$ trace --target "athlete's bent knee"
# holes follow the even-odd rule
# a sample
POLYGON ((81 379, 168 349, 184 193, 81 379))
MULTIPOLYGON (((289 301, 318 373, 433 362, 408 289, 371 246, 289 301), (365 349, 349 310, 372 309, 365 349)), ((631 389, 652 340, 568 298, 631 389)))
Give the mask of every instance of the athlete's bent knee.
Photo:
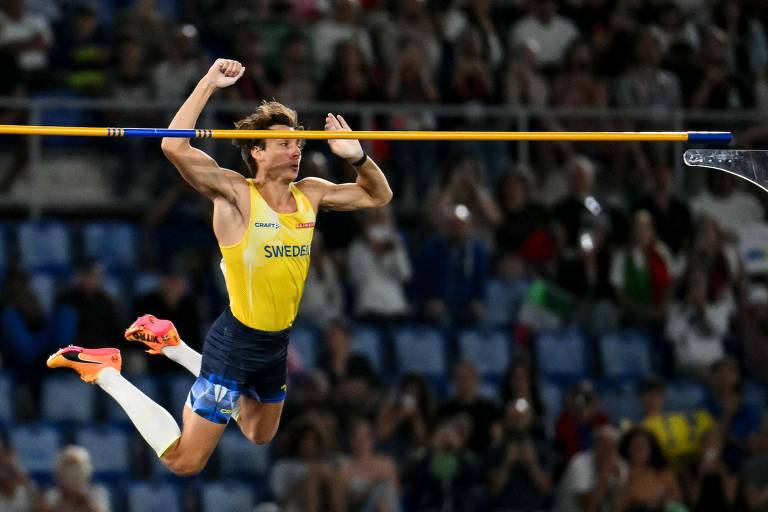
POLYGON ((258 430, 248 433, 247 438, 253 443, 259 445, 263 445, 267 444, 272 441, 275 435, 275 431, 267 432, 263 432, 258 430))
POLYGON ((201 472, 205 465, 205 461, 179 459, 171 460, 162 459, 163 461, 170 471, 178 476, 187 477, 196 475, 201 472))

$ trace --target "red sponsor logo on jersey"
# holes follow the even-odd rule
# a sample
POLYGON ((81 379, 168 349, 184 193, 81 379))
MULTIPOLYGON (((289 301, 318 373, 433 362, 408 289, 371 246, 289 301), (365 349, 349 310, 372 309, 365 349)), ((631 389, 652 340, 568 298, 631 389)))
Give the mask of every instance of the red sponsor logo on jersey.
POLYGON ((298 223, 296 226, 297 229, 310 228, 314 228, 315 226, 315 222, 310 222, 306 223, 298 223))

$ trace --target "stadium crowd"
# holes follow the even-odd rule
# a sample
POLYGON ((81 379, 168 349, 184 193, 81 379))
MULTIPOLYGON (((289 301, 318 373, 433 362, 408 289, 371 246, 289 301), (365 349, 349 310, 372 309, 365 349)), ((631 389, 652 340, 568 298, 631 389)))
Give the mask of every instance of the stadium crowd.
MULTIPOLYGON (((279 436, 267 450, 254 452, 233 440, 198 479, 182 480, 163 471, 103 394, 72 392, 44 368, 45 357, 64 344, 122 349, 126 376, 178 414, 192 379, 164 358, 150 357, 121 341, 123 328, 144 312, 174 321, 184 341, 198 350, 225 297, 208 204, 167 167, 153 141, 121 148, 125 169, 115 179, 114 194, 124 194, 130 180, 155 189, 140 218, 5 220, 1 226, 0 391, 0 511, 120 510, 196 510, 207 511, 241 495, 256 510, 311 511, 768 511, 768 425, 762 421, 768 387, 768 230, 763 192, 726 174, 710 172, 698 188, 677 173, 666 144, 541 144, 534 147, 530 166, 519 165, 515 144, 375 143, 371 148, 396 189, 392 207, 354 214, 324 211, 318 218, 309 276, 289 355, 289 392, 279 436), (164 166, 160 178, 140 178, 149 160, 164 166)), ((768 105, 768 7, 761 1, 543 0, 425 0, 81 1, 5 0, 0 17, 0 95, 182 101, 216 55, 242 60, 247 74, 221 97, 242 102, 273 98, 288 104, 371 102, 588 108, 633 107, 660 114, 646 123, 555 119, 543 112, 534 122, 541 129, 662 129, 674 109, 765 109, 768 105)), ((374 121, 382 129, 505 129, 468 111, 451 119, 407 111, 374 121)), ((312 141, 303 155, 302 174, 349 181, 355 175, 312 141)), ((119 126, 167 124, 158 114, 104 112, 102 119, 119 126)), ((10 195, 28 157, 21 146, 2 149, 14 155, 0 187, 10 195)), ((738 132, 742 146, 760 145, 764 128, 738 132)), ((233 148, 218 147, 219 163, 241 170, 233 148)), ((18 110, 3 110, 2 123, 25 122, 18 110)))

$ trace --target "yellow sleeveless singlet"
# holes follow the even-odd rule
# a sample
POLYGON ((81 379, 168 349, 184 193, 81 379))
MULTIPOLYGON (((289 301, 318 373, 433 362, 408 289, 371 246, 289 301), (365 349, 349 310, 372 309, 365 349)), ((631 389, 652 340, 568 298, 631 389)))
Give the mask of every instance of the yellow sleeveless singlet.
POLYGON ((292 182, 289 186, 297 205, 297 211, 290 213, 277 213, 270 208, 257 189, 253 181, 249 179, 250 199, 250 213, 249 224, 244 236, 237 244, 226 246, 219 245, 223 258, 223 269, 233 316, 242 323, 251 328, 266 331, 279 331, 290 327, 296 317, 309 267, 311 243, 315 226, 316 214, 308 198, 292 182))

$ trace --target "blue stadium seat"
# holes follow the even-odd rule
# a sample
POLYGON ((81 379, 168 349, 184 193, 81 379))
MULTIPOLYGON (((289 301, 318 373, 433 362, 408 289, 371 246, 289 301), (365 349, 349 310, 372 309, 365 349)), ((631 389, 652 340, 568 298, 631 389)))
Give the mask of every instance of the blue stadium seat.
POLYGON ((759 411, 763 411, 766 406, 766 390, 765 385, 755 381, 746 381, 744 385, 744 401, 754 407, 759 411))
POLYGON ((444 338, 438 330, 423 326, 396 329, 393 335, 398 373, 416 372, 431 377, 444 378, 447 373, 446 348, 444 338))
POLYGON ((134 276, 133 287, 133 292, 135 296, 139 296, 147 294, 157 289, 159 285, 160 277, 159 273, 149 272, 140 272, 134 276))
POLYGON ((554 428, 557 420, 562 410, 563 402, 562 390, 560 386, 553 382, 547 381, 542 381, 540 385, 541 398, 545 409, 545 423, 546 431, 550 436, 554 434, 554 428))
POLYGON ((543 378, 552 379, 569 382, 588 377, 587 350, 587 340, 581 332, 574 328, 555 331, 543 331, 537 336, 535 344, 537 355, 537 362, 540 373, 543 378))
POLYGON ((76 376, 68 374, 47 377, 43 382, 41 391, 42 413, 43 419, 56 422, 88 423, 94 421, 97 386, 86 384, 76 376))
POLYGON ((13 382, 10 374, 4 372, 0 374, 0 425, 6 425, 14 421, 14 411, 13 409, 14 403, 13 382))
POLYGON ((624 379, 640 379, 653 373, 651 357, 651 342, 648 337, 637 331, 626 330, 621 332, 608 334, 602 337, 599 342, 603 370, 605 378, 624 379))
POLYGON ((465 330, 459 333, 458 340, 460 357, 473 363, 483 378, 498 379, 502 377, 510 360, 510 351, 509 340, 505 333, 501 331, 484 332, 479 330, 465 330))
POLYGON ((300 325, 296 325, 291 329, 290 336, 290 342, 300 357, 304 367, 311 367, 315 366, 319 352, 319 338, 313 328, 300 325))
POLYGON ((505 280, 493 278, 489 281, 486 288, 486 295, 485 299, 486 311, 486 320, 490 323, 496 325, 505 325, 514 321, 517 317, 520 309, 526 298, 530 283, 522 281, 509 282, 505 280))
POLYGON ((91 456, 95 478, 113 480, 129 476, 131 468, 130 463, 130 436, 125 430, 107 426, 89 427, 78 429, 76 437, 76 444, 88 450, 91 456))
POLYGON ((169 376, 166 380, 168 395, 168 399, 167 406, 170 412, 177 420, 181 419, 182 413, 190 390, 196 379, 189 373, 180 373, 175 375, 169 376))
POLYGON ((69 232, 65 224, 58 222, 48 222, 28 221, 20 224, 18 230, 18 241, 22 265, 31 271, 41 271, 60 274, 64 274, 70 269, 71 259, 71 249, 69 232))
MULTIPOLYGON (((89 111, 83 109, 64 106, 51 106, 41 110, 40 115, 39 124, 47 126, 90 126, 92 116, 89 111)), ((83 137, 74 137, 57 136, 53 137, 43 137, 43 145, 46 147, 82 146, 86 143, 83 137)), ((76 99, 80 97, 78 94, 68 91, 49 91, 41 93, 32 93, 31 96, 40 99, 51 99, 55 100, 68 99, 76 99)))
POLYGON ((202 508, 201 512, 217 512, 221 511, 236 512, 251 512, 255 504, 256 494, 253 487, 236 481, 229 480, 209 483, 204 484, 202 490, 202 508))
POLYGON ((83 229, 83 238, 86 255, 97 259, 110 270, 129 270, 135 267, 138 241, 137 229, 134 224, 126 222, 94 222, 85 225, 83 229))
MULTIPOLYGON (((154 401, 159 402, 160 398, 159 388, 155 377, 148 375, 126 375, 126 378, 134 385, 154 401)), ((125 412, 119 404, 104 392, 102 395, 106 401, 105 410, 106 408, 106 420, 112 423, 127 424, 130 420, 125 412)), ((187 387, 187 392, 192 383, 192 380, 190 380, 187 387)))
POLYGON ((373 327, 367 326, 357 326, 352 330, 351 337, 351 352, 360 355, 365 356, 371 364, 373 368, 377 373, 381 374, 383 369, 383 339, 380 331, 373 327))
POLYGON ((234 424, 223 433, 216 451, 218 455, 220 474, 225 477, 233 477, 254 478, 266 475, 269 469, 270 455, 270 445, 256 445, 250 442, 234 424))
POLYGON ((671 412, 690 412, 703 407, 706 396, 706 392, 704 386, 696 382, 679 380, 681 381, 671 381, 666 383, 665 402, 665 410, 671 412))
POLYGON ((158 511, 167 512, 181 512, 182 508, 181 501, 178 488, 172 484, 166 483, 161 483, 137 482, 128 486, 126 493, 127 501, 127 512, 154 512, 158 511))
POLYGON ((40 424, 18 425, 11 430, 9 436, 11 445, 17 454, 23 466, 33 478, 49 481, 53 473, 56 459, 61 441, 61 436, 58 430, 50 425, 40 424))
POLYGON ((637 386, 631 380, 619 383, 610 383, 600 387, 598 392, 603 408, 615 422, 620 422, 626 420, 633 422, 638 421, 642 416, 642 406, 637 393, 637 386))
POLYGON ((46 314, 51 314, 54 308, 57 294, 57 288, 56 281, 51 275, 44 273, 33 273, 30 277, 30 285, 39 300, 42 307, 46 314))

